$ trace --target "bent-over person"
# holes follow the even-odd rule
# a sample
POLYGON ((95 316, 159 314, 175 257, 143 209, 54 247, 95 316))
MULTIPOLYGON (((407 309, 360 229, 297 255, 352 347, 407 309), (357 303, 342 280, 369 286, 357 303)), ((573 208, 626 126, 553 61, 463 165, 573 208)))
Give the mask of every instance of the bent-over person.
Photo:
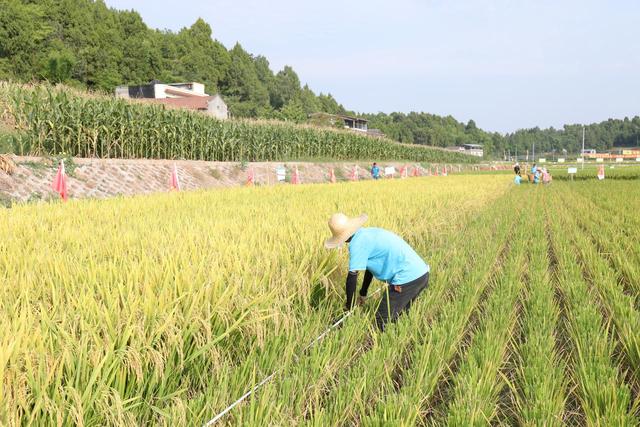
POLYGON ((400 236, 381 228, 362 228, 368 217, 364 214, 355 218, 350 218, 340 212, 332 215, 328 223, 333 236, 325 241, 325 247, 329 249, 339 247, 345 243, 349 244, 349 270, 346 280, 346 310, 353 309, 359 271, 364 271, 364 277, 357 301, 360 306, 363 302, 373 277, 388 284, 387 291, 383 296, 376 313, 376 323, 379 329, 383 330, 389 321, 394 322, 401 313, 407 312, 413 302, 428 285, 430 267, 400 236))

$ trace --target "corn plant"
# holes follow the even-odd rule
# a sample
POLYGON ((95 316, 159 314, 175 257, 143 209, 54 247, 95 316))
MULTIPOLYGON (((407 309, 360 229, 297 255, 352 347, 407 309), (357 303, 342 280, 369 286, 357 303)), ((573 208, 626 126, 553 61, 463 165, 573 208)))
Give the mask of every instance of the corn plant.
POLYGON ((21 131, 18 142, 19 154, 48 155, 62 153, 80 157, 177 159, 223 161, 277 161, 320 158, 338 160, 396 160, 418 162, 474 163, 476 158, 435 148, 400 144, 385 138, 372 138, 352 132, 298 125, 275 121, 235 120, 220 121, 196 112, 168 109, 161 105, 133 102, 96 95, 89 95, 67 88, 42 85, 28 86, 0 82, 0 96, 10 99, 8 110, 14 119, 16 128, 21 131))

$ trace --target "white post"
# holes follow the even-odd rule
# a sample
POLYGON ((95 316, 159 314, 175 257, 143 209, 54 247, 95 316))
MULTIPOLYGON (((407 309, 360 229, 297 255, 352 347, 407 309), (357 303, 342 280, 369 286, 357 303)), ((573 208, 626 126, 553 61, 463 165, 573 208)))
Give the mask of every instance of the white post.
POLYGON ((585 148, 585 128, 583 124, 582 131, 583 129, 582 146, 582 151, 581 156, 583 159, 581 169, 584 169, 585 156, 584 152, 585 148))

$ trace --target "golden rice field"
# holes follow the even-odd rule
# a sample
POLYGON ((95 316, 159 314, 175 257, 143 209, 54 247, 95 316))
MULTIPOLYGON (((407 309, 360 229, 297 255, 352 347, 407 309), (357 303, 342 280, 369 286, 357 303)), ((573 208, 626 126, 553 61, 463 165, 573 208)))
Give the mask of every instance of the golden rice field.
MULTIPOLYGON (((129 425, 203 425, 273 371, 278 374, 218 421, 218 425, 394 426, 433 425, 638 426, 640 378, 640 187, 637 180, 594 182, 556 182, 549 186, 513 186, 508 174, 419 178, 393 181, 249 188, 20 206, 0 211, 0 425, 102 426, 129 425), (380 293, 370 298, 365 305, 313 347, 305 348, 342 312, 348 252, 324 250, 328 217, 338 210, 350 215, 369 213, 368 225, 387 228, 403 236, 431 265, 430 285, 406 316, 380 334, 372 318, 380 293)), ((383 285, 374 281, 372 292, 383 285)))

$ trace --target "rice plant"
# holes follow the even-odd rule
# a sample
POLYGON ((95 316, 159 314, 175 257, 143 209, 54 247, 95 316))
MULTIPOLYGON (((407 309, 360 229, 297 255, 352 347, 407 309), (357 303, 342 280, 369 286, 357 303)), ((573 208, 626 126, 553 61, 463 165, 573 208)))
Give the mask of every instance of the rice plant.
MULTIPOLYGON (((638 324, 637 289, 628 275, 640 267, 635 247, 639 189, 631 182, 607 182, 591 191, 581 183, 560 182, 549 186, 513 186, 508 175, 470 175, 444 178, 232 189, 176 193, 104 200, 76 200, 66 203, 18 204, 0 211, 0 385, 0 425, 199 425, 208 421, 265 378, 273 378, 219 420, 219 425, 476 425, 499 424, 538 425, 638 425, 638 324), (369 224, 396 231, 431 264, 430 284, 408 312, 382 334, 372 326, 379 293, 316 345, 308 347, 343 310, 347 250, 326 251, 321 244, 328 233, 326 220, 336 210, 352 215, 367 211, 369 224)), ((373 282, 371 293, 385 284, 373 282)))

